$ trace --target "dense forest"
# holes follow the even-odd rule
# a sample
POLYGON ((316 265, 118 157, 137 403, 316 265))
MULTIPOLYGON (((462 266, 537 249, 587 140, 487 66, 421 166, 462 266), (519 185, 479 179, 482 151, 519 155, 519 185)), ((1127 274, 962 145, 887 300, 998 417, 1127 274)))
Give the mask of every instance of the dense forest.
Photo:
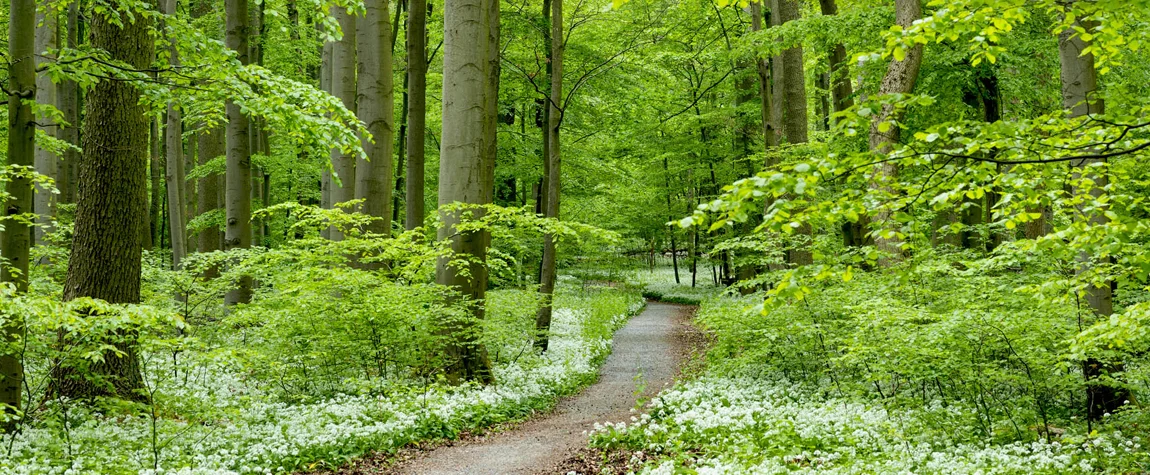
POLYGON ((573 473, 1150 473, 1150 288, 1150 63, 1142 55, 1150 34, 1150 1, 1138 0, 119 0, 4 0, 5 121, 0 176, 0 474, 573 473))

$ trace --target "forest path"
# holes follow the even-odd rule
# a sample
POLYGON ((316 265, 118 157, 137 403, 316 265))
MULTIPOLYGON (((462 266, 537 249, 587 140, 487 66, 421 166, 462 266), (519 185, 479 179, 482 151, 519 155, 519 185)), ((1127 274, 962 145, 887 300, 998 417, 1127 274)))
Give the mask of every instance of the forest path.
POLYGON ((560 401, 553 412, 528 421, 513 429, 473 440, 440 447, 390 468, 387 473, 408 474, 554 474, 559 465, 587 445, 586 432, 597 422, 628 421, 641 387, 648 398, 673 382, 688 351, 687 337, 694 307, 654 302, 649 302, 644 311, 630 319, 628 323, 614 334, 613 351, 600 369, 600 380, 580 393, 560 401))

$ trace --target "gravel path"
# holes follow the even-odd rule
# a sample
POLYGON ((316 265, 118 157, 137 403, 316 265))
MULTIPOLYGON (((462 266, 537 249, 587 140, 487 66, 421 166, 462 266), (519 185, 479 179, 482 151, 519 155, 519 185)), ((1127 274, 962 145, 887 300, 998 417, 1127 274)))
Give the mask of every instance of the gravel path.
POLYGON ((521 474, 554 473, 563 461, 586 445, 587 439, 583 432, 592 428, 595 422, 629 420, 636 400, 639 384, 645 384, 646 394, 650 396, 673 382, 687 349, 686 338, 692 307, 650 302, 643 312, 635 316, 615 334, 613 350, 601 368, 599 381, 579 394, 561 401, 552 413, 529 421, 512 430, 454 445, 440 447, 390 468, 389 473, 412 474, 521 474))

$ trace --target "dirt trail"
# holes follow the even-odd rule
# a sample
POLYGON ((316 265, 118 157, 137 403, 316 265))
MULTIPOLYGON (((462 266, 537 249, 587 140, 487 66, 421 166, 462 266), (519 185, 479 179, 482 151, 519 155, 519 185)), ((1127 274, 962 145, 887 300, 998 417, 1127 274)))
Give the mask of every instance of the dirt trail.
POLYGON ((553 473, 564 460, 586 445, 587 439, 583 432, 592 428, 595 422, 629 420, 639 384, 645 384, 646 394, 653 394, 673 382, 687 349, 686 336, 692 307, 650 302, 643 312, 635 316, 615 334, 613 351, 601 368, 599 381, 579 394, 561 401, 552 413, 527 422, 514 429, 476 440, 438 448, 390 468, 389 473, 408 474, 522 474, 553 473))

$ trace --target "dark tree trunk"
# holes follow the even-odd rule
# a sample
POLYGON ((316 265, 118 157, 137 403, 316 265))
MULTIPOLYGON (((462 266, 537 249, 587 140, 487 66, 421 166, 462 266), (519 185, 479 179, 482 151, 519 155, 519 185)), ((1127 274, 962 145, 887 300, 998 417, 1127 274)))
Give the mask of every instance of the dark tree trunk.
MULTIPOLYGON (((550 0, 552 8, 551 13, 551 73, 548 132, 548 155, 546 159, 548 163, 547 195, 545 217, 559 219, 561 187, 561 155, 560 128, 563 111, 561 105, 563 98, 563 55, 564 51, 563 0, 550 0)), ((544 238, 544 247, 542 257, 540 294, 542 294, 542 303, 536 317, 536 348, 546 351, 549 341, 549 332, 552 316, 552 302, 557 276, 556 238, 548 233, 544 238)))
POLYGON ((422 226, 426 216, 424 186, 425 188, 425 150, 426 116, 427 34, 426 29, 427 7, 426 0, 409 0, 408 12, 407 41, 408 70, 406 76, 407 86, 407 119, 405 196, 406 206, 405 227, 409 230, 422 226))
MULTIPOLYGON (((144 223, 141 203, 147 189, 146 159, 149 147, 149 121, 153 120, 139 101, 140 93, 132 83, 119 81, 101 81, 88 93, 83 134, 83 151, 80 167, 73 247, 63 292, 65 301, 81 297, 91 297, 114 303, 132 304, 140 301, 141 273, 141 229, 144 223)), ((86 372, 100 377, 104 379, 99 385, 70 368, 62 367, 54 372, 54 388, 62 396, 76 398, 112 395, 130 399, 141 399, 142 379, 134 345, 118 342, 114 344, 121 353, 107 352, 102 361, 92 362, 86 372)), ((154 41, 150 34, 150 18, 137 15, 134 22, 124 22, 123 27, 117 26, 107 14, 91 16, 91 44, 108 52, 112 58, 138 69, 147 68, 154 59, 154 41)), ((63 344, 67 344, 68 336, 63 334, 63 344)))

